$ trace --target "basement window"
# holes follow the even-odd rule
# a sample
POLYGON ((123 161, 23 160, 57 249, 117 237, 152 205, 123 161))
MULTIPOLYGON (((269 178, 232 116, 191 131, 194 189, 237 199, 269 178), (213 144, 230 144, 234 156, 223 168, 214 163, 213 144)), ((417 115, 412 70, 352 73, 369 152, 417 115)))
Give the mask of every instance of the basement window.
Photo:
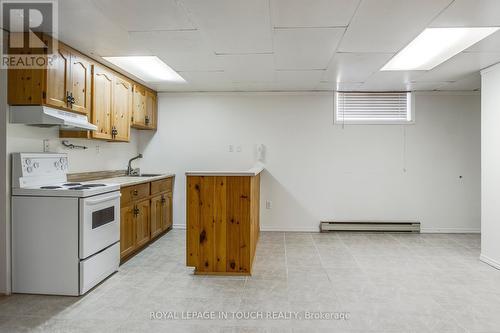
POLYGON ((408 124, 414 122, 412 96, 411 92, 344 92, 338 91, 334 93, 335 95, 335 124, 408 124))

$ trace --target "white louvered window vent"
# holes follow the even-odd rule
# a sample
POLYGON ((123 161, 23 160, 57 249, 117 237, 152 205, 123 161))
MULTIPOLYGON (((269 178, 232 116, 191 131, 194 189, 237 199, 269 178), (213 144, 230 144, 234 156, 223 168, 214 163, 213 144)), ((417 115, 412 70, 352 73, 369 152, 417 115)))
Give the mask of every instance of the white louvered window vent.
POLYGON ((334 93, 335 95, 335 124, 408 124, 414 122, 414 117, 412 96, 411 92, 344 92, 338 91, 334 93))

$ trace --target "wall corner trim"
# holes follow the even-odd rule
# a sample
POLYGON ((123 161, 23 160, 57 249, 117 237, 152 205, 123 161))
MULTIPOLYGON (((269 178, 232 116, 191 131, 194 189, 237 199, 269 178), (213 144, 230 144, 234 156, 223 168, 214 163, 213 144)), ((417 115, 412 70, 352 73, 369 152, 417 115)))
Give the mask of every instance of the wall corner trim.
POLYGON ((483 254, 481 254, 479 258, 480 260, 481 261, 495 268, 500 270, 500 262, 493 259, 483 254))
POLYGON ((499 63, 492 65, 480 71, 481 75, 483 75, 493 71, 500 70, 500 63, 499 63))

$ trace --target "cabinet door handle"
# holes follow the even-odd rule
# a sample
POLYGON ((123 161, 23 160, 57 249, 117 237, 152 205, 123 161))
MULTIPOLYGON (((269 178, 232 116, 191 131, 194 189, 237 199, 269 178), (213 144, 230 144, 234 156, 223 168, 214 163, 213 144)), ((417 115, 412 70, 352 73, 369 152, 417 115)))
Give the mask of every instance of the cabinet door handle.
POLYGON ((162 195, 161 199, 161 203, 163 203, 163 205, 166 201, 165 197, 162 195))
POLYGON ((66 101, 67 105, 70 104, 71 104, 72 98, 69 91, 67 91, 66 96, 66 101))
POLYGON ((136 189, 133 190, 133 195, 136 196, 138 195, 138 190, 136 189))
POLYGON ((145 116, 145 124, 148 125, 149 125, 150 121, 150 120, 149 116, 145 116))

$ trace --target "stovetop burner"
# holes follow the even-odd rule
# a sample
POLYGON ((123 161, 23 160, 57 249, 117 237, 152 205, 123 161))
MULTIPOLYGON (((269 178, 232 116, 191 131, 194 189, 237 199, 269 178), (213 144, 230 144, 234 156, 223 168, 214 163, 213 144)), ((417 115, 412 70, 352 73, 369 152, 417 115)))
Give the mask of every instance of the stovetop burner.
POLYGON ((78 186, 76 187, 70 187, 69 190, 84 190, 89 189, 92 187, 84 186, 78 186))
POLYGON ((79 186, 83 185, 80 183, 76 183, 77 182, 73 183, 68 183, 62 185, 64 186, 79 186))
POLYGON ((106 184, 85 184, 82 186, 89 187, 99 187, 106 186, 106 184))
POLYGON ((63 187, 60 186, 44 186, 40 187, 40 189, 58 189, 63 187))

